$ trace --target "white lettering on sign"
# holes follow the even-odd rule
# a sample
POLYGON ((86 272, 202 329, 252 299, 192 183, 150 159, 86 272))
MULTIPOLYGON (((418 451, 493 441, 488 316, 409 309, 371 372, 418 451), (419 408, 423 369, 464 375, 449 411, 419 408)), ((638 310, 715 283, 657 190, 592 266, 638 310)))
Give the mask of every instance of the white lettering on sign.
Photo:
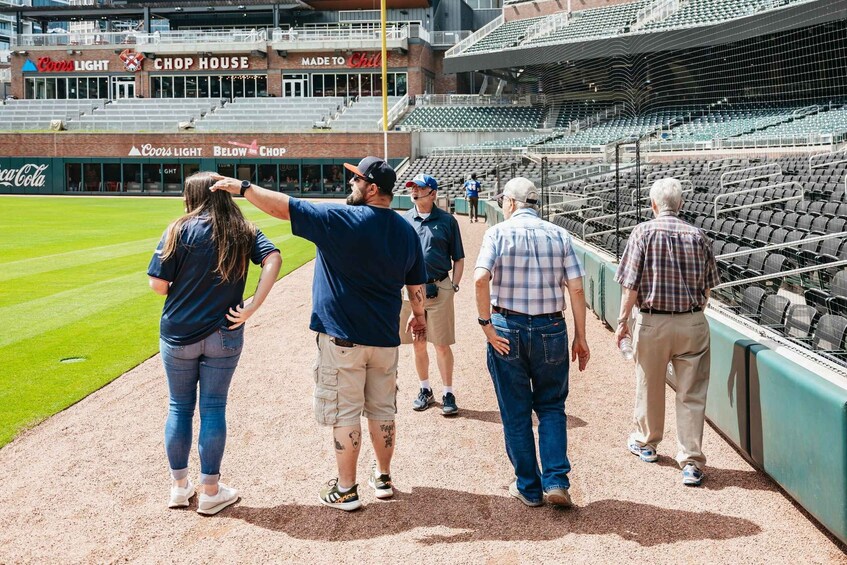
POLYGON ((129 153, 129 156, 158 157, 202 157, 202 148, 198 147, 158 147, 151 144, 144 144, 138 149, 134 146, 129 153))
POLYGON ((346 58, 341 56, 323 57, 301 57, 301 66, 326 66, 333 65, 342 66, 346 64, 346 58))
POLYGON ((239 56, 223 57, 214 56, 210 57, 199 57, 195 59, 190 57, 182 57, 178 58, 166 57, 164 58, 158 57, 154 60, 153 65, 155 70, 173 71, 181 71, 198 70, 247 70, 250 66, 248 56, 239 56))
POLYGON ((62 60, 54 61, 49 57, 41 57, 38 60, 36 69, 40 72, 65 72, 88 71, 108 71, 109 67, 109 60, 90 60, 86 61, 82 60, 62 60))
POLYGON ((17 169, 0 169, 0 185, 11 187, 31 187, 36 188, 45 186, 46 176, 43 174, 49 165, 43 165, 27 164, 17 169))

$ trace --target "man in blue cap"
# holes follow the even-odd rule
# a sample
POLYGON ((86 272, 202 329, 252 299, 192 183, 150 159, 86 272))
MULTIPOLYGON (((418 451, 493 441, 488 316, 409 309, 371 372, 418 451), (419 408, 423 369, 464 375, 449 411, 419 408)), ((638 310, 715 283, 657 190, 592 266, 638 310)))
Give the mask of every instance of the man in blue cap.
POLYGON ((414 231, 390 206, 397 174, 386 162, 376 157, 366 157, 358 165, 344 164, 353 175, 347 206, 314 204, 241 181, 216 175, 217 182, 211 189, 239 193, 258 208, 275 217, 291 221, 292 233, 316 243, 317 251, 313 285, 311 329, 317 332, 318 362, 313 376, 315 417, 320 424, 332 427, 338 474, 320 493, 318 501, 333 508, 349 511, 361 507, 356 481, 356 467, 361 444, 361 415, 367 418, 376 460, 368 481, 378 499, 389 498, 394 494, 390 471, 395 442, 396 384, 400 325, 401 289, 405 286, 413 313, 403 324, 416 340, 425 340, 424 286, 426 271, 421 245, 414 231))
MULTIPOLYGON (((442 382, 442 415, 453 416, 459 413, 452 383, 454 360, 451 345, 455 343, 454 295, 458 292, 464 265, 464 252, 458 223, 452 215, 435 206, 438 188, 437 180, 429 175, 420 174, 406 184, 410 191, 415 206, 402 216, 415 230, 420 238, 425 258, 427 271, 426 304, 427 335, 425 340, 413 340, 410 333, 404 332, 401 336, 402 343, 413 343, 416 370, 420 383, 420 391, 413 403, 413 410, 424 411, 436 402, 429 380, 429 359, 426 340, 434 344, 436 355, 436 360, 442 382)), ((405 301, 400 319, 408 319, 411 309, 409 302, 405 301)))

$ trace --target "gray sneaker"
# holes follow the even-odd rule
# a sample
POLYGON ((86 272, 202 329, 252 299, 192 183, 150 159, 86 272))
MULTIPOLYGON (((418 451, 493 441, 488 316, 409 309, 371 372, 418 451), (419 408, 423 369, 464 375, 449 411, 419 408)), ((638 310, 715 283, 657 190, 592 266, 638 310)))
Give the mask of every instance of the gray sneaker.
POLYGON ((567 489, 561 488, 553 488, 546 492, 546 497, 549 504, 565 508, 572 507, 573 503, 571 498, 567 489))
POLYGON ((413 402, 413 409, 416 411, 423 411, 427 409, 435 403, 434 395, 431 389, 427 389, 421 388, 419 393, 417 397, 413 402))
POLYGON ((454 394, 447 392, 442 398, 442 414, 445 416, 454 416, 458 413, 458 409, 455 398, 454 394))

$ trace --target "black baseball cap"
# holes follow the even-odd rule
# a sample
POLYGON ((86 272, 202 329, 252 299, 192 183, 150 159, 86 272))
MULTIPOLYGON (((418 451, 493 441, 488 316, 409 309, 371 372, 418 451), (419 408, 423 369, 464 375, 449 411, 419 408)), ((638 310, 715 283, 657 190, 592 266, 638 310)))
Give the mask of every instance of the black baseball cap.
POLYGON ((357 167, 348 163, 344 163, 345 168, 355 174, 378 186, 381 192, 389 194, 393 192, 393 189, 396 182, 396 173, 390 165, 378 157, 368 156, 360 161, 357 167))

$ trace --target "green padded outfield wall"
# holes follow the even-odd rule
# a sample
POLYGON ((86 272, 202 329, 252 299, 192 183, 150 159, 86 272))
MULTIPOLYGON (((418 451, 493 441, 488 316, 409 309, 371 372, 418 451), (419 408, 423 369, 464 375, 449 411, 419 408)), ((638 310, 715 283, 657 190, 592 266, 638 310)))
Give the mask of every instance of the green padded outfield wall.
POLYGON ((811 368, 800 365, 764 346, 753 350, 750 359, 750 454, 755 462, 825 526, 842 540, 847 541, 847 390, 823 378, 811 368))

